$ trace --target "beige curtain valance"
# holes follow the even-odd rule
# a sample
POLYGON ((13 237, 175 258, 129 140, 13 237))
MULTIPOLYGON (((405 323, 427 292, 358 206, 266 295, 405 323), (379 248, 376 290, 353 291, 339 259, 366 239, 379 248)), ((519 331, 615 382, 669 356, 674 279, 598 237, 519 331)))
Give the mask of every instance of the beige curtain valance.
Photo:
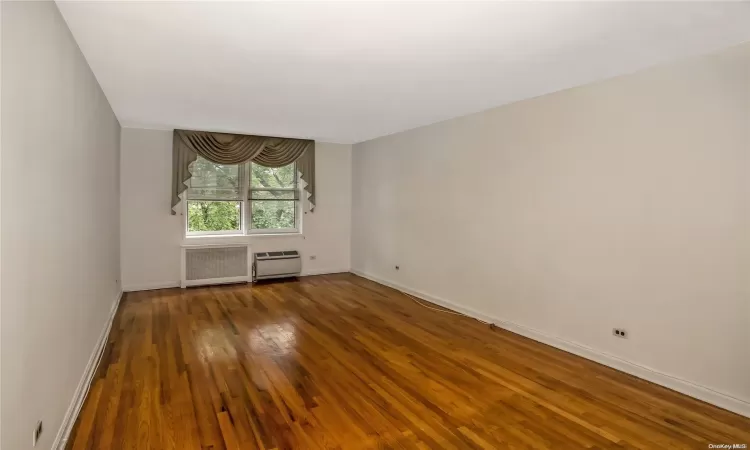
POLYGON ((176 214, 175 207, 180 201, 180 196, 188 187, 187 182, 192 177, 188 167, 200 156, 216 164, 242 164, 249 161, 268 167, 280 167, 296 162, 300 176, 306 184, 305 188, 310 202, 310 210, 314 211, 315 201, 315 142, 311 140, 219 133, 197 131, 175 130, 173 137, 173 183, 171 213, 176 214))

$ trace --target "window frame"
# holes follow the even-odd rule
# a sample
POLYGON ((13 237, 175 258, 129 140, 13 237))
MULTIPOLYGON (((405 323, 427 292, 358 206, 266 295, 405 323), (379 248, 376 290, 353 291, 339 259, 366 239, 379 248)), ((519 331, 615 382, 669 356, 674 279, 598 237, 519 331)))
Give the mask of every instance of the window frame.
POLYGON ((202 201, 221 202, 230 202, 234 203, 236 202, 240 204, 240 225, 239 229, 235 230, 203 231, 189 231, 189 208, 188 203, 192 201, 185 198, 184 204, 185 203, 184 213, 185 219, 185 236, 188 237, 211 236, 240 236, 244 234, 245 220, 245 216, 244 212, 246 208, 244 201, 238 200, 192 200, 193 201, 198 202, 202 201))
POLYGON ((274 201, 272 200, 252 200, 250 193, 253 188, 251 187, 252 179, 252 167, 253 161, 247 163, 246 167, 247 179, 247 205, 245 214, 247 227, 245 231, 246 235, 271 234, 278 234, 299 233, 301 228, 300 223, 302 214, 301 205, 302 196, 300 195, 299 178, 296 162, 293 162, 294 168, 294 188, 266 189, 253 189, 256 191, 287 191, 296 193, 297 199, 277 200, 275 201, 294 201, 294 207, 295 215, 294 217, 295 227, 289 228, 252 229, 252 205, 253 201, 274 201))
POLYGON ((189 231, 189 214, 188 203, 192 201, 188 199, 188 191, 186 190, 182 199, 184 222, 184 238, 219 237, 233 237, 267 235, 282 235, 301 234, 302 226, 302 217, 304 213, 304 205, 302 201, 304 197, 300 192, 299 173, 294 161, 294 171, 295 175, 294 188, 278 189, 267 189, 271 190, 296 192, 297 200, 281 200, 295 202, 294 208, 295 214, 295 226, 291 228, 278 228, 256 229, 251 228, 252 220, 252 200, 250 196, 252 173, 251 166, 252 162, 247 162, 239 166, 240 191, 244 193, 242 200, 192 200, 193 201, 224 201, 240 203, 240 229, 236 230, 206 231, 189 231))

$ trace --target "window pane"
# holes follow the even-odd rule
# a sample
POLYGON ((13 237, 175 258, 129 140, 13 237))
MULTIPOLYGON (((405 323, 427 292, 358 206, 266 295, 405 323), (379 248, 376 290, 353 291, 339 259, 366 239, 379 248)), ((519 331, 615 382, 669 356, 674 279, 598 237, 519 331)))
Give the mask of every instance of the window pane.
POLYGON ((296 201, 292 200, 270 200, 268 201, 252 201, 252 218, 251 229, 272 229, 295 228, 296 201))
POLYGON ((251 188, 268 189, 291 189, 296 188, 296 164, 293 163, 289 165, 277 168, 269 168, 253 163, 251 165, 251 188))
POLYGON ((241 218, 242 202, 238 201, 188 201, 188 232, 219 231, 241 231, 241 218))
POLYGON ((251 192, 251 199, 256 200, 298 200, 298 190, 262 190, 252 189, 251 192))
POLYGON ((188 189, 187 198, 191 200, 219 200, 223 199, 232 200, 239 200, 242 198, 240 193, 241 179, 241 170, 239 165, 225 165, 213 163, 199 156, 198 159, 191 165, 190 169, 192 176, 189 182, 190 188, 188 189))

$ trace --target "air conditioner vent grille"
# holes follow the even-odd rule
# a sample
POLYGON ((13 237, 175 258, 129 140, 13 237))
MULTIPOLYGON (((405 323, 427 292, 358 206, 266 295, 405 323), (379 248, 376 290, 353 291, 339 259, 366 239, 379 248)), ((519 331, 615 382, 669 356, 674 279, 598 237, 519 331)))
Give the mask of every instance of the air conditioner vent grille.
POLYGON ((276 252, 256 253, 254 265, 255 280, 260 280, 264 279, 290 277, 298 276, 301 271, 301 259, 298 251, 274 251, 276 252))

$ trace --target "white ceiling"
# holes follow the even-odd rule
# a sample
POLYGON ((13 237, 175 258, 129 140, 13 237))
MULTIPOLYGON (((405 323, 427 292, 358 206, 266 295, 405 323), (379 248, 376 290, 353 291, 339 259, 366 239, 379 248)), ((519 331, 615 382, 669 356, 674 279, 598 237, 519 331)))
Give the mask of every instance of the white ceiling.
POLYGON ((309 138, 332 142, 353 143, 633 71, 665 61, 717 49, 750 40, 750 3, 733 3, 462 2, 169 2, 57 1, 61 11, 123 126, 194 129, 309 138))

